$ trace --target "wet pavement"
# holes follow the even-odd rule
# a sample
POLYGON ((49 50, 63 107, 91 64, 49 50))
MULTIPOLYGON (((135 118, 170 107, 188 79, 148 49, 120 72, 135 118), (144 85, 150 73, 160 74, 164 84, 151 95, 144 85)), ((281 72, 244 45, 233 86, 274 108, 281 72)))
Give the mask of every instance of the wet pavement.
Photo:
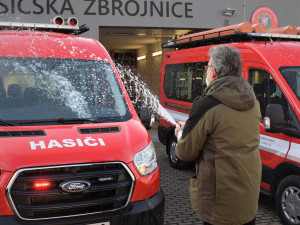
MULTIPOLYGON (((204 224, 197 217, 193 211, 191 207, 189 196, 189 179, 195 174, 193 168, 189 168, 182 170, 178 170, 174 169, 170 166, 164 145, 159 142, 157 134, 157 129, 158 123, 156 122, 151 130, 148 131, 156 148, 157 155, 158 159, 158 164, 160 168, 160 175, 161 177, 160 184, 165 193, 166 200, 165 205, 165 216, 164 225, 191 225, 195 224, 199 225, 204 224)), ((274 207, 274 201, 267 196, 261 195, 259 201, 259 205, 256 222, 257 225, 264 225, 268 224, 273 225, 277 225, 282 224, 276 214, 274 207)))

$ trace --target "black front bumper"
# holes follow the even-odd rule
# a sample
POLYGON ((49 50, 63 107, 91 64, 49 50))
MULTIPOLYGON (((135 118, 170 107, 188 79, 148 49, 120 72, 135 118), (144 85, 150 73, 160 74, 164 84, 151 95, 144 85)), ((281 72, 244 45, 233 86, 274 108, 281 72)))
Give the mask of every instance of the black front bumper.
POLYGON ((164 216, 164 212, 165 198, 163 190, 159 188, 159 191, 155 195, 150 198, 146 199, 142 201, 134 202, 130 203, 126 208, 114 212, 94 214, 93 215, 72 217, 65 218, 59 219, 43 220, 33 221, 27 221, 21 220, 14 216, 0 216, 0 224, 7 225, 91 225, 96 223, 98 224, 102 222, 110 222, 110 225, 163 225, 164 216))

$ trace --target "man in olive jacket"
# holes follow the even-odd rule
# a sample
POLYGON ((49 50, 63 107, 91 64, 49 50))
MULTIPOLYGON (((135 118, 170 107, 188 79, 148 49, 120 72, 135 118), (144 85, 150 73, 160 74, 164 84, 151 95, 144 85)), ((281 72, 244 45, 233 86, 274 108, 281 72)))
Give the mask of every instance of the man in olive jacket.
MULTIPOLYGON (((209 53, 210 59, 207 68, 207 87, 204 95, 196 100, 193 105, 187 123, 179 122, 179 126, 183 129, 183 133, 177 144, 176 151, 177 157, 188 162, 195 161, 197 178, 191 178, 190 189, 191 201, 195 211, 204 224, 227 225, 255 224, 255 219, 257 211, 261 176, 261 162, 259 150, 259 128, 261 115, 259 105, 251 86, 242 76, 242 67, 241 54, 236 48, 229 46, 218 46, 210 49, 209 53)), ((178 128, 174 131, 177 137, 178 128)))

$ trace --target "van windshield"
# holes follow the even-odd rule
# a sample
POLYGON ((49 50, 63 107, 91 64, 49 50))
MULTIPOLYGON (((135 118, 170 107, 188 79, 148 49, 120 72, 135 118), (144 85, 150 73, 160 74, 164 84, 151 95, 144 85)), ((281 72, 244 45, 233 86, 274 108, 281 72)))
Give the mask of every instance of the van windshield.
POLYGON ((71 123, 83 123, 88 121, 99 122, 111 122, 124 121, 130 118, 129 110, 113 69, 109 63, 102 61, 75 59, 53 58, 6 58, 0 58, 0 119, 16 125, 29 125, 31 120, 35 124, 45 124, 45 122, 50 124, 56 121, 68 121, 71 123))
POLYGON ((299 100, 300 102, 300 67, 282 67, 279 69, 285 79, 295 94, 299 100))

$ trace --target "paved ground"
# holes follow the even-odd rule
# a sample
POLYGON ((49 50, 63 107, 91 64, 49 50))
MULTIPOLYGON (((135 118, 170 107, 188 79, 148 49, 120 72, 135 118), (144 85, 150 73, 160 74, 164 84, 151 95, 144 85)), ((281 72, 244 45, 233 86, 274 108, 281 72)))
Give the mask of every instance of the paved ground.
MULTIPOLYGON (((149 132, 155 145, 158 159, 158 164, 160 168, 161 178, 161 186, 165 193, 166 198, 165 213, 165 218, 164 225, 191 225, 196 224, 198 225, 203 224, 195 215, 191 207, 188 189, 190 177, 193 176, 194 172, 192 168, 188 169, 180 170, 176 170, 171 167, 169 163, 167 155, 165 150, 165 146, 161 144, 158 140, 157 133, 157 122, 154 126, 149 132)), ((274 204, 273 200, 261 194, 259 202, 259 208, 257 216, 256 225, 264 225, 268 224, 273 225, 277 225, 282 224, 277 216, 274 208, 274 204)))

